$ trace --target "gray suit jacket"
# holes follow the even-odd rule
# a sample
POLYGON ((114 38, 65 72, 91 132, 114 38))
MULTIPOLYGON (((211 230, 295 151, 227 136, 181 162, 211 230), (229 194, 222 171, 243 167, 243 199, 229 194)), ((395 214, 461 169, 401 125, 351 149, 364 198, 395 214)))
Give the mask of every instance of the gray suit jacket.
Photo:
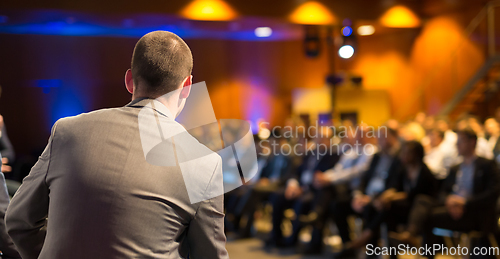
MULTIPOLYGON (((12 200, 7 211, 6 226, 23 259, 59 259, 172 258, 228 258, 223 230, 223 195, 191 204, 182 173, 179 166, 156 166, 147 162, 144 155, 138 126, 138 112, 153 100, 143 99, 134 101, 124 107, 100 110, 60 120, 54 125, 48 145, 12 200)), ((206 158, 203 165, 195 166, 190 175, 210 175, 202 190, 209 190, 214 186, 222 186, 222 173, 220 157, 216 156, 207 163, 206 158)), ((165 105, 155 105, 155 112, 166 119, 170 128, 181 127, 173 118, 165 105)))

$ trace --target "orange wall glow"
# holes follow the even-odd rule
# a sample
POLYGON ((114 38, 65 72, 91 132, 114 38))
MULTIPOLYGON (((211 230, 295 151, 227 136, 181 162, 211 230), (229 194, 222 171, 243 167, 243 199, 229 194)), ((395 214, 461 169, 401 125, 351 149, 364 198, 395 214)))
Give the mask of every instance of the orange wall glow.
POLYGON ((318 2, 314 1, 309 1, 304 3, 299 6, 293 11, 289 17, 290 21, 294 23, 303 24, 307 24, 324 25, 333 24, 337 21, 335 17, 325 6, 318 2))
POLYGON ((393 116, 398 119, 407 119, 421 110, 431 114, 436 114, 469 79, 477 70, 484 61, 484 55, 480 48, 463 33, 463 27, 457 17, 452 15, 436 17, 427 21, 420 33, 410 30, 405 30, 389 35, 360 38, 357 57, 353 62, 351 69, 363 77, 363 86, 368 89, 386 89, 391 96, 392 112, 393 116))
POLYGON ((225 2, 221 0, 195 0, 190 3, 181 11, 181 15, 188 19, 195 20, 220 21, 226 21, 234 19, 237 15, 230 5, 225 2))
POLYGON ((408 8, 400 5, 398 5, 391 8, 383 14, 380 20, 381 24, 387 27, 400 28, 410 28, 419 27, 421 23, 420 19, 408 8))
POLYGON ((485 59, 483 50, 471 40, 472 39, 463 33, 463 29, 454 17, 450 16, 443 16, 429 20, 419 36, 415 41, 411 58, 413 73, 418 80, 419 86, 423 87, 424 95, 424 103, 428 112, 435 113, 439 111, 451 98, 476 72, 479 67, 484 63, 485 59))

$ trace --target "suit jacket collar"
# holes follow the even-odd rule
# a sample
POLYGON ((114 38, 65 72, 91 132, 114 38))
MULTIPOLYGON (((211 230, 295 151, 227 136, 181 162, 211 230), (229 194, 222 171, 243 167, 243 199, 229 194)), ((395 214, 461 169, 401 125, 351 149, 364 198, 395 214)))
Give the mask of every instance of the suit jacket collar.
POLYGON ((136 107, 140 108, 147 107, 145 106, 151 107, 156 111, 166 117, 173 119, 175 119, 175 118, 167 107, 156 99, 148 98, 137 98, 133 100, 128 104, 124 106, 127 107, 136 107))

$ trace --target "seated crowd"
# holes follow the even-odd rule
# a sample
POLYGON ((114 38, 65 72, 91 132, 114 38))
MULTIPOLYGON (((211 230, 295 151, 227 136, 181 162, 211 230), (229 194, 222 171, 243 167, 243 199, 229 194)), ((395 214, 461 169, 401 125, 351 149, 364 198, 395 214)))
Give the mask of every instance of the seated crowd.
POLYGON ((255 137, 258 156, 258 175, 244 186, 226 194, 226 231, 235 233, 241 238, 253 236, 254 222, 264 204, 271 204, 272 229, 265 242, 265 247, 297 247, 300 230, 307 225, 312 229, 310 241, 301 249, 301 253, 322 253, 325 228, 330 219, 335 224, 342 242, 342 250, 333 255, 337 258, 351 258, 370 244, 376 247, 380 245, 382 226, 387 230, 388 245, 407 244, 415 247, 428 246, 442 242, 432 231, 437 228, 463 232, 478 231, 485 234, 496 233, 498 225, 497 203, 500 192, 499 172, 497 164, 500 160, 500 129, 498 121, 492 117, 482 124, 476 117, 468 116, 458 119, 453 131, 446 120, 418 114, 415 119, 402 125, 392 119, 379 128, 343 123, 341 127, 321 126, 313 137, 305 133, 311 128, 300 126, 303 122, 292 122, 294 134, 284 134, 284 128, 271 130, 268 138, 255 137), (289 218, 292 224, 290 235, 283 235, 282 226, 288 209, 294 210, 294 216, 289 218), (362 219, 362 229, 356 236, 347 221, 353 217, 362 219))

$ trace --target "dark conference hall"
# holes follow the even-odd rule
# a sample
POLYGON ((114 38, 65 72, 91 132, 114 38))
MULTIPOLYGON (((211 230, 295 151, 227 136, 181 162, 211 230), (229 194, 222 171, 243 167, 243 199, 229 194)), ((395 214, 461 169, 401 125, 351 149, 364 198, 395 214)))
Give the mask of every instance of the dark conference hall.
POLYGON ((6 1, 0 1, 0 259, 160 259, 181 258, 286 259, 429 258, 500 258, 500 53, 500 0, 299 0, 251 1, 236 0, 116 1, 6 1))

